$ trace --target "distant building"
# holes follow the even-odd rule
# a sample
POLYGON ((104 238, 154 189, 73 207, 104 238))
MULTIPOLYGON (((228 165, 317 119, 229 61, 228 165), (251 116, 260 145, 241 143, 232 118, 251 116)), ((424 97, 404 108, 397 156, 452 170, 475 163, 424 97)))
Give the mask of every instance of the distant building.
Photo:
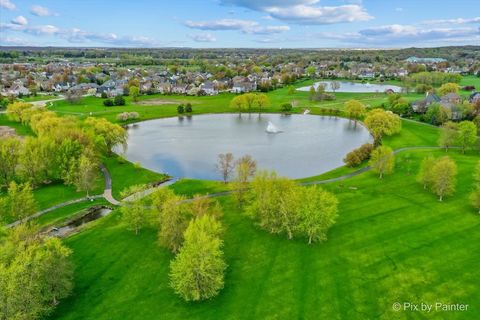
POLYGON ((422 58, 414 56, 412 56, 404 60, 408 63, 416 63, 431 64, 435 64, 443 62, 446 62, 447 60, 443 58, 422 58))
POLYGON ((427 92, 426 97, 423 99, 415 101, 412 104, 412 108, 414 112, 419 113, 425 113, 428 109, 428 108, 431 104, 438 103, 441 101, 440 97, 435 94, 427 92))
POLYGON ((234 82, 231 92, 236 93, 242 93, 254 91, 257 89, 257 86, 255 82, 249 82, 243 81, 245 82, 234 82))

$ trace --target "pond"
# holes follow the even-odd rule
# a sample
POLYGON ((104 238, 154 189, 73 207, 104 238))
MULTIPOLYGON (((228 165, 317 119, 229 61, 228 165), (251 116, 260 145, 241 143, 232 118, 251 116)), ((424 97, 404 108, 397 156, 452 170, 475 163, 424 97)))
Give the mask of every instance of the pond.
POLYGON ((212 180, 220 180, 221 176, 215 169, 218 154, 230 152, 237 158, 249 153, 256 161, 259 169, 276 170, 280 175, 292 178, 303 178, 323 173, 342 165, 344 156, 350 151, 364 143, 372 141, 369 131, 361 125, 342 118, 307 115, 253 114, 242 114, 210 114, 185 117, 166 118, 147 121, 129 126, 128 148, 123 155, 131 162, 138 162, 144 167, 159 172, 166 173, 176 178, 192 178, 212 180), (280 132, 268 133, 269 122, 280 132))
MULTIPOLYGON (((401 92, 401 87, 393 85, 381 84, 359 83, 355 82, 337 81, 341 86, 334 92, 353 93, 366 93, 385 92, 388 88, 396 92, 401 92)), ((320 84, 324 84, 326 92, 333 92, 331 85, 332 81, 321 81, 314 84, 316 90, 320 84)), ((311 86, 307 86, 296 89, 299 91, 309 91, 311 86)))

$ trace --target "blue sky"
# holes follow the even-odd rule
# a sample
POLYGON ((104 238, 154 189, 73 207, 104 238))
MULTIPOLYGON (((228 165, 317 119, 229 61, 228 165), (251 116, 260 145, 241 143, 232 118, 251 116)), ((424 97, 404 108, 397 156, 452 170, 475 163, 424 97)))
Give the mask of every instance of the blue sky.
POLYGON ((478 0, 441 1, 437 0, 242 0, 138 0, 134 1, 118 0, 0 0, 0 45, 70 46, 87 47, 260 47, 302 48, 361 47, 418 47, 471 44, 480 45, 480 13, 478 0))

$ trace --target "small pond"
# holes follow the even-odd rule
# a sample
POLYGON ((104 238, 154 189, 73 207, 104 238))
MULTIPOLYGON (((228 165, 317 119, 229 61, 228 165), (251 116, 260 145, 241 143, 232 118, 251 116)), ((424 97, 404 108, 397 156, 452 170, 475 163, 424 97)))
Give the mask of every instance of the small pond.
MULTIPOLYGON (((321 81, 314 84, 316 90, 320 84, 324 84, 326 92, 340 92, 349 93, 347 92, 356 93, 371 93, 380 92, 382 93, 389 89, 393 90, 395 92, 401 92, 401 87, 393 85, 381 84, 359 83, 355 82, 337 81, 341 86, 336 90, 332 90, 331 85, 332 81, 321 81)), ((307 86, 296 89, 299 91, 309 91, 312 86, 307 86)))
POLYGON ((346 119, 311 115, 249 114, 211 114, 186 117, 165 118, 147 121, 129 126, 128 146, 124 156, 133 163, 138 162, 144 167, 159 172, 166 173, 176 178, 192 178, 214 180, 220 180, 221 176, 216 171, 215 166, 218 154, 230 152, 237 158, 249 153, 256 161, 259 169, 275 170, 281 175, 293 178, 303 178, 323 173, 342 165, 342 160, 348 152, 364 143, 372 141, 367 129, 346 119), (268 134, 269 123, 281 132, 268 134))

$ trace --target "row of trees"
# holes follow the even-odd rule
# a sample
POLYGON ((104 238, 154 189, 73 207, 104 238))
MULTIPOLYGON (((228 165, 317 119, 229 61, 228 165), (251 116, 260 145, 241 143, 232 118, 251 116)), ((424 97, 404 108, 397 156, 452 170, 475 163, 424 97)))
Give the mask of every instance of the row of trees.
POLYGON ((233 98, 230 103, 230 107, 231 107, 237 110, 239 114, 245 112, 252 113, 256 109, 260 115, 263 108, 270 106, 270 101, 267 95, 262 93, 246 93, 241 95, 240 95, 233 98))
POLYGON ((473 148, 477 146, 477 128, 475 124, 471 121, 464 121, 457 123, 449 121, 442 125, 440 137, 438 142, 439 146, 445 148, 445 151, 454 146, 460 147, 463 153, 465 153, 467 149, 473 148))
POLYGON ((160 189, 152 195, 151 201, 138 199, 121 207, 122 218, 129 228, 137 234, 144 227, 149 225, 158 227, 158 244, 176 255, 170 264, 170 285, 177 294, 187 301, 195 301, 208 299, 217 295, 224 286, 224 273, 227 266, 223 256, 223 242, 222 238, 223 228, 219 220, 222 215, 222 209, 217 202, 205 197, 195 196, 192 201, 188 201, 183 197, 175 194, 169 189, 160 189))
POLYGON ((476 166, 473 177, 474 177, 474 187, 472 192, 470 195, 470 199, 472 206, 478 210, 480 215, 480 161, 479 161, 476 166))
POLYGON ((70 260, 71 250, 62 245, 59 239, 40 235, 34 227, 22 224, 0 235, 0 319, 37 319, 48 315, 60 300, 68 296, 73 288, 73 265, 70 260))
POLYGON ((450 157, 446 156, 437 159, 432 156, 429 156, 423 159, 417 179, 417 181, 423 185, 424 189, 429 190, 436 194, 441 202, 445 196, 449 196, 453 194, 455 190, 456 183, 457 167, 454 161, 450 157))
POLYGON ((100 156, 111 153, 113 147, 119 144, 125 144, 127 135, 123 128, 104 119, 87 118, 83 123, 72 117, 59 117, 53 112, 48 111, 44 108, 35 107, 30 104, 17 102, 9 105, 7 109, 7 115, 9 119, 30 126, 35 136, 30 136, 22 140, 13 137, 0 140, 0 188, 7 186, 11 181, 28 182, 34 187, 52 181, 61 180, 68 185, 73 185, 88 194, 94 184, 100 156))
POLYGON ((286 234, 289 240, 295 237, 303 237, 308 238, 308 243, 327 240, 327 231, 335 222, 338 215, 338 201, 334 195, 324 190, 317 186, 303 188, 293 181, 286 178, 279 177, 275 172, 268 172, 262 171, 256 175, 251 184, 251 188, 248 193, 248 204, 246 207, 247 214, 262 228, 274 234, 286 234))

